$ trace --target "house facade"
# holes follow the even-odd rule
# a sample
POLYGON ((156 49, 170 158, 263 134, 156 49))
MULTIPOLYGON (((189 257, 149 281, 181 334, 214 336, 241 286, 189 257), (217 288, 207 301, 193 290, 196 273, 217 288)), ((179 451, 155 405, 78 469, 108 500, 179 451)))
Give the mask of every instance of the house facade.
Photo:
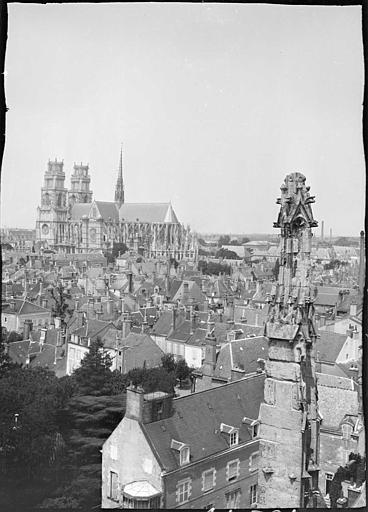
POLYGON ((162 392, 145 395, 142 389, 130 387, 127 391, 126 415, 104 444, 102 452, 102 508, 175 508, 179 509, 220 508, 246 508, 255 507, 257 502, 258 458, 258 413, 263 394, 264 375, 256 375, 227 385, 175 399, 162 392))

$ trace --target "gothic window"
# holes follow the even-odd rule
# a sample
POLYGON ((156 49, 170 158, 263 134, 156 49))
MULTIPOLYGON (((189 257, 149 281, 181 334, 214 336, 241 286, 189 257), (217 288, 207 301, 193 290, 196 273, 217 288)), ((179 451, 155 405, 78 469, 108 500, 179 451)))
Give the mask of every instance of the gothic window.
POLYGON ((44 202, 43 200, 44 205, 48 206, 49 204, 50 206, 50 197, 48 193, 46 192, 44 196, 44 202))
POLYGON ((57 196, 57 206, 60 207, 62 206, 62 195, 60 192, 57 196))

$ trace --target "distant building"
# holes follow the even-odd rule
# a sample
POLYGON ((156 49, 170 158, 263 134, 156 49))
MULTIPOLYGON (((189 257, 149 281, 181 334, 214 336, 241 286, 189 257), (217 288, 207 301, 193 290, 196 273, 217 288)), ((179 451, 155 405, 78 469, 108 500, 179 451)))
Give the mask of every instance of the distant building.
POLYGON ((19 333, 23 333, 25 324, 28 320, 32 324, 34 328, 39 327, 48 327, 51 322, 51 310, 30 302, 24 299, 11 299, 2 304, 1 319, 1 324, 9 331, 15 331, 19 333))
POLYGON ((179 221, 170 203, 145 203, 140 204, 126 203, 124 189, 122 169, 122 153, 120 153, 119 169, 114 202, 94 201, 90 185, 89 165, 74 165, 70 189, 65 188, 65 174, 63 161, 49 161, 41 191, 41 205, 37 208, 36 239, 41 247, 59 252, 71 253, 112 251, 114 243, 124 243, 130 248, 147 257, 160 257, 180 259, 197 259, 197 242, 189 227, 185 228, 179 221))

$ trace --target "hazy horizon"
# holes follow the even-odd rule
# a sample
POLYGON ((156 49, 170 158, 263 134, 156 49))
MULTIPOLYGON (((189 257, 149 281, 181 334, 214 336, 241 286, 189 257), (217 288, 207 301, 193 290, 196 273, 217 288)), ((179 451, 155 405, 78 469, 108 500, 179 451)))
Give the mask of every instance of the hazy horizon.
POLYGON ((9 4, 8 38, 5 65, 5 89, 7 106, 6 137, 1 180, 1 226, 34 228, 47 159, 64 159, 67 189, 74 162, 89 163, 94 200, 113 201, 120 147, 123 141, 123 166, 126 202, 171 202, 179 220, 199 233, 251 233, 278 234, 272 227, 279 209, 276 203, 285 175, 298 170, 305 175, 312 195, 316 196, 313 213, 320 226, 313 232, 319 237, 323 219, 326 240, 332 227, 333 236, 357 236, 364 227, 365 205, 365 166, 362 136, 362 112, 364 76, 361 24, 361 6, 293 6, 245 4, 9 4))

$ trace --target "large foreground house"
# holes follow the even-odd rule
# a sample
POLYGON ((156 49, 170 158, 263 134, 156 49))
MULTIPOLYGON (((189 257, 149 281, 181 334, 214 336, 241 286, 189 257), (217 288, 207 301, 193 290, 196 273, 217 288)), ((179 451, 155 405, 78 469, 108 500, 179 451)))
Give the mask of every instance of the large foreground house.
POLYGON ((257 501, 259 433, 257 420, 260 404, 263 399, 264 374, 255 374, 247 378, 212 389, 175 399, 162 392, 146 394, 139 388, 130 387, 127 391, 126 413, 123 419, 103 445, 102 456, 102 508, 193 508, 197 509, 212 508, 251 508, 257 501))
POLYGON ((189 227, 185 228, 179 221, 170 203, 126 203, 124 189, 122 169, 122 153, 120 153, 119 169, 114 201, 106 202, 93 200, 93 194, 90 187, 89 165, 74 165, 70 189, 65 188, 65 175, 63 161, 49 161, 44 178, 44 185, 41 190, 41 205, 37 208, 36 239, 41 247, 67 253, 101 252, 112 249, 114 243, 122 243, 148 257, 170 257, 180 260, 184 258, 195 259, 197 255, 197 242, 189 227))

